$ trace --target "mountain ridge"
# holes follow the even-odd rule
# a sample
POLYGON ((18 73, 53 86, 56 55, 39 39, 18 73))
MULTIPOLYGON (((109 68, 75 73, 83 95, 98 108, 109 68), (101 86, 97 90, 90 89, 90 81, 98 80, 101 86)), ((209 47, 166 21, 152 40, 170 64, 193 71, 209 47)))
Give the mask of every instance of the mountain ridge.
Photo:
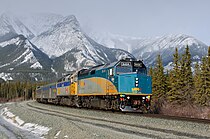
POLYGON ((104 39, 99 36, 94 37, 94 34, 90 35, 93 38, 100 43, 107 46, 110 44, 116 48, 120 47, 128 51, 132 54, 138 59, 143 59, 146 65, 149 66, 154 66, 156 62, 157 55, 160 54, 163 60, 163 64, 167 69, 172 61, 173 63, 173 55, 175 52, 175 48, 177 47, 180 54, 180 55, 184 53, 184 49, 187 45, 189 46, 192 57, 192 62, 194 63, 201 60, 203 56, 207 55, 208 46, 199 40, 191 36, 183 34, 174 34, 166 35, 158 37, 143 38, 131 37, 116 35, 108 33, 107 35, 106 33, 104 39))
MULTIPOLYGON (((40 58, 41 59, 45 59, 45 65, 49 65, 45 68, 39 63, 32 63, 35 65, 30 65, 27 63, 24 70, 26 69, 33 73, 33 67, 36 67, 36 71, 45 72, 42 68, 46 69, 51 75, 56 76, 61 76, 66 73, 74 71, 81 68, 86 68, 97 65, 97 64, 106 63, 112 62, 124 57, 130 57, 135 58, 131 54, 123 50, 117 49, 108 48, 104 46, 99 44, 93 40, 83 32, 78 21, 75 16, 71 15, 63 18, 55 24, 50 27, 47 31, 44 31, 32 39, 26 38, 21 38, 28 43, 30 43, 31 47, 36 48, 40 51, 39 55, 33 52, 33 57, 40 58), (50 56, 50 58, 45 56, 50 56)), ((19 46, 16 39, 15 40, 13 36, 8 39, 2 42, 2 48, 8 49, 10 45, 15 46, 19 46)), ((10 71, 3 71, 8 73, 8 79, 10 75, 13 79, 15 75, 10 71)), ((11 69, 17 72, 22 70, 17 70, 12 67, 11 69)), ((22 51, 22 55, 28 52, 22 51)), ((28 60, 22 60, 22 64, 28 60)), ((8 65, 7 68, 11 68, 8 65)), ((17 65, 12 64, 16 67, 17 65)), ((28 55, 24 57, 29 57, 28 55)), ((15 35, 19 34, 14 32, 16 33, 15 35)), ((12 50, 16 52, 18 51, 12 50)))

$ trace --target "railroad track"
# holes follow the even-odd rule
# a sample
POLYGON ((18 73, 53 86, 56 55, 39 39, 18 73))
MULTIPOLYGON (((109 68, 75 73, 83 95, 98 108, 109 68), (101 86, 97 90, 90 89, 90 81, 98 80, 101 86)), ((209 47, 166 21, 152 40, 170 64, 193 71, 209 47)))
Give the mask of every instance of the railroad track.
POLYGON ((194 118, 184 117, 172 116, 160 114, 143 114, 143 116, 148 117, 154 118, 158 118, 172 120, 184 121, 198 123, 210 124, 210 120, 208 119, 202 119, 194 118))
MULTIPOLYGON (((26 105, 27 105, 27 109, 29 109, 33 111, 40 112, 44 114, 61 117, 71 121, 75 121, 81 123, 90 125, 102 128, 110 129, 115 131, 129 134, 151 138, 163 138, 164 134, 166 136, 175 136, 179 138, 195 138, 204 139, 209 138, 209 136, 193 134, 191 133, 182 132, 168 129, 164 129, 160 128, 147 126, 143 125, 139 125, 127 123, 120 121, 115 121, 101 118, 97 117, 93 117, 80 115, 69 113, 62 111, 45 108, 38 106, 32 105, 32 103, 31 102, 27 102, 26 105), (162 135, 160 136, 154 133, 158 132, 162 135), (136 130, 131 130, 134 129, 136 130)), ((168 118, 161 115, 160 117, 156 116, 148 115, 142 115, 154 118, 168 118)), ((168 119, 172 119, 177 120, 175 117, 171 117, 168 119)), ((138 115, 136 114, 128 113, 136 116, 138 115)), ((121 113, 117 113, 115 114, 119 114, 121 113)))
MULTIPOLYGON (((163 119, 171 120, 184 121, 198 123, 210 124, 210 120, 208 119, 204 119, 194 118, 186 117, 174 116, 159 114, 144 114, 137 112, 128 112, 114 111, 114 112, 110 110, 105 110, 105 111, 100 109, 96 109, 82 108, 78 108, 81 109, 95 111, 102 111, 108 113, 112 113, 121 115, 123 114, 135 116, 139 117, 140 116, 152 118, 156 118, 163 119)), ((60 105, 58 106, 63 107, 70 107, 72 109, 78 109, 77 107, 73 107, 60 105)), ((53 105, 54 107, 54 104, 50 104, 50 103, 48 104, 44 104, 47 105, 53 105)))

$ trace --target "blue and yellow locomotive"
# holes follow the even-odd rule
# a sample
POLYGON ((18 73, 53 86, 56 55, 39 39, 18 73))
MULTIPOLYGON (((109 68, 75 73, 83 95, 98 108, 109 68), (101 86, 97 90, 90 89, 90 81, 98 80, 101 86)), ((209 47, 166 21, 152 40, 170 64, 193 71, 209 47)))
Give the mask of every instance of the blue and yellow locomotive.
POLYGON ((38 102, 54 103, 57 104, 73 106, 91 108, 108 109, 126 111, 145 111, 149 109, 150 105, 150 100, 152 93, 152 86, 151 77, 147 75, 147 69, 143 62, 139 60, 139 61, 133 59, 127 58, 113 63, 100 65, 88 69, 84 69, 74 72, 74 74, 68 75, 63 78, 56 83, 51 84, 39 87, 36 92, 36 98, 38 102))

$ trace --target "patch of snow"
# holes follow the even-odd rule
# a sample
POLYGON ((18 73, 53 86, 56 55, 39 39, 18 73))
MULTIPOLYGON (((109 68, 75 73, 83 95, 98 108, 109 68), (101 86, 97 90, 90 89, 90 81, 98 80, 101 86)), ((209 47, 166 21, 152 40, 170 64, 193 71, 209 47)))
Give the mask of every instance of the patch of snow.
POLYGON ((1 114, 5 120, 18 127, 24 130, 26 130, 33 133, 34 134, 40 137, 41 137, 48 134, 48 133, 51 128, 50 128, 43 126, 33 123, 26 123, 17 116, 10 112, 6 106, 5 108, 4 108, 1 110, 1 114))
POLYGON ((106 53, 105 52, 104 54, 107 59, 108 57, 106 53))
POLYGON ((8 45, 14 44, 18 45, 22 42, 21 41, 19 37, 15 38, 14 38, 8 41, 1 42, 0 45, 2 47, 4 47, 8 45))
POLYGON ((27 54, 24 58, 24 60, 19 64, 22 64, 26 62, 33 63, 37 62, 37 60, 34 55, 33 52, 31 52, 27 54))
POLYGON ((22 120, 17 116, 15 117, 15 121, 16 121, 18 125, 22 126, 25 122, 22 120))
POLYGON ((192 59, 196 59, 200 60, 200 57, 197 55, 196 55, 192 57, 194 58, 192 59))
POLYGON ((50 128, 36 124, 32 123, 27 123, 23 125, 22 128, 31 132, 35 134, 40 136, 40 137, 48 134, 48 133, 51 128, 50 128))
POLYGON ((83 56, 81 52, 77 53, 75 53, 74 56, 77 60, 76 63, 78 68, 81 68, 81 63, 83 63, 85 61, 86 62, 85 65, 90 66, 95 66, 96 64, 94 61, 83 56))
POLYGON ((64 138, 68 138, 68 135, 65 135, 64 138))
POLYGON ((9 113, 7 106, 6 108, 2 108, 4 109, 2 110, 5 116, 9 118, 12 118, 16 116, 12 113, 10 111, 9 113))
POLYGON ((18 64, 17 65, 17 66, 22 64, 26 62, 33 63, 30 68, 32 68, 36 69, 37 68, 42 69, 42 66, 38 61, 29 47, 27 47, 26 51, 19 56, 19 57, 12 61, 15 62, 19 60, 19 59, 23 58, 25 59, 18 64))
POLYGON ((10 65, 10 63, 6 63, 6 64, 0 66, 0 68, 10 65))
POLYGON ((30 66, 30 68, 37 69, 42 69, 43 68, 41 64, 37 61, 37 62, 30 66))
POLYGON ((14 62, 18 61, 20 58, 25 57, 26 54, 30 52, 30 49, 26 49, 26 51, 19 56, 19 57, 12 61, 14 62))
POLYGON ((73 66, 74 63, 72 62, 70 62, 66 60, 64 63, 64 70, 67 71, 73 71, 77 69, 74 67, 73 66))
POLYGON ((165 72, 169 71, 173 69, 173 62, 169 62, 165 67, 164 65, 164 72, 165 72))
POLYGON ((51 68, 52 72, 56 73, 55 68, 54 70, 52 66, 51 68))
POLYGON ((11 78, 11 73, 2 73, 4 72, 0 73, 0 78, 1 78, 6 81, 11 80, 13 80, 12 76, 11 78))

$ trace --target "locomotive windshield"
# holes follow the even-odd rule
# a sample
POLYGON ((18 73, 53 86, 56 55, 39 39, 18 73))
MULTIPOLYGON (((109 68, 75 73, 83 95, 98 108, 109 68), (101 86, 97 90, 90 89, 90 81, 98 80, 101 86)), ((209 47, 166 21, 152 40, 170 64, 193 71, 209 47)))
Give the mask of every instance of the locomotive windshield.
POLYGON ((137 72, 139 74, 147 74, 147 71, 145 66, 144 66, 142 62, 134 62, 133 65, 133 72, 137 72))
POLYGON ((146 68, 142 62, 137 61, 135 62, 121 62, 117 65, 116 70, 116 74, 128 73, 133 72, 137 72, 139 74, 147 74, 147 72, 146 68))
POLYGON ((132 72, 132 66, 131 62, 120 62, 117 66, 116 70, 116 74, 119 74, 132 72))

